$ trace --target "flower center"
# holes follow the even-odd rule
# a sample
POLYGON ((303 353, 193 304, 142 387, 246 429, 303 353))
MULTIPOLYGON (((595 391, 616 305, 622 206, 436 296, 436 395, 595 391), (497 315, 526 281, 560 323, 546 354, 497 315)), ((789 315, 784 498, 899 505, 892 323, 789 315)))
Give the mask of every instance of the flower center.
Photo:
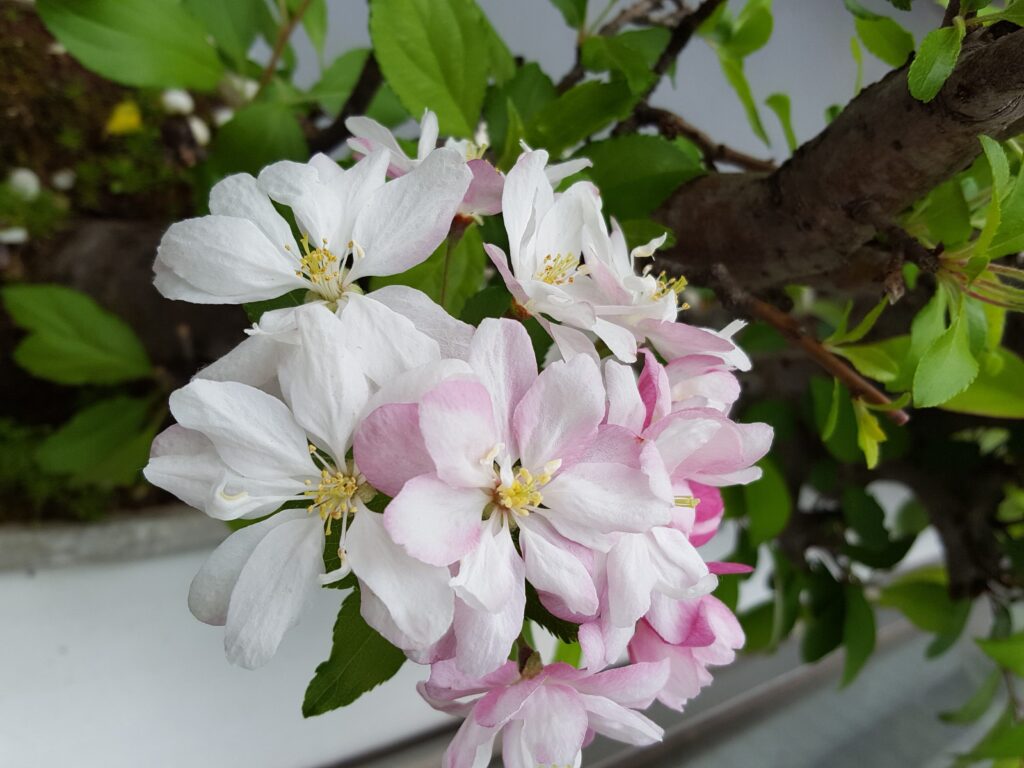
MULTIPOLYGON (((343 280, 351 267, 351 262, 363 258, 365 253, 361 246, 352 240, 347 243, 345 251, 341 257, 329 249, 327 239, 322 239, 320 247, 311 247, 308 236, 304 234, 300 241, 303 254, 298 257, 299 265, 295 272, 296 276, 305 279, 311 283, 313 291, 329 302, 336 302, 347 291, 343 280)), ((285 250, 291 252, 291 245, 285 245, 285 250)))
POLYGON ((550 285, 556 285, 571 284, 575 282, 576 277, 587 273, 586 267, 580 266, 580 257, 569 253, 558 253, 553 256, 549 254, 544 257, 543 264, 536 274, 535 278, 550 285))
POLYGON ((510 480, 504 481, 499 478, 494 494, 494 500, 498 507, 516 516, 525 516, 538 507, 543 503, 543 496, 540 489, 551 481, 553 473, 561 466, 561 460, 555 460, 545 465, 541 473, 535 477, 526 467, 518 467, 512 475, 510 480))
POLYGON ((329 464, 319 453, 315 446, 309 445, 310 453, 321 467, 320 481, 314 489, 312 480, 304 481, 308 488, 304 493, 305 497, 313 499, 308 512, 316 512, 325 523, 325 533, 330 536, 333 521, 342 520, 355 514, 358 508, 357 501, 367 502, 376 495, 376 490, 366 482, 365 478, 350 464, 340 470, 329 464))

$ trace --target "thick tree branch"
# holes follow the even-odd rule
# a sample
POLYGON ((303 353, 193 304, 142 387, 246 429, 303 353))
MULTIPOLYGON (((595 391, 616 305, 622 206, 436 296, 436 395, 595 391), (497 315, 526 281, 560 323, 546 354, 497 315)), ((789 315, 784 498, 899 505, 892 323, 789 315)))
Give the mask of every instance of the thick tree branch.
MULTIPOLYGON (((790 283, 828 285, 829 277, 863 258, 863 249, 879 235, 879 227, 863 218, 864 204, 869 203, 874 216, 891 221, 913 202, 974 160, 980 149, 977 135, 986 134, 1001 140, 1016 134, 1024 125, 1024 30, 1003 23, 970 35, 958 65, 937 98, 928 104, 916 101, 908 92, 905 67, 895 71, 857 96, 819 136, 801 147, 787 163, 771 174, 711 174, 681 187, 663 206, 657 217, 677 234, 678 244, 668 253, 691 278, 706 281, 714 264, 724 263, 738 284, 753 292, 790 283)), ((877 258, 877 250, 870 250, 869 260, 877 258)))
POLYGON ((364 113, 375 95, 382 81, 382 75, 375 57, 371 52, 367 58, 356 84, 347 101, 335 119, 326 127, 309 139, 310 152, 329 152, 348 138, 349 132, 344 123, 350 117, 364 113))

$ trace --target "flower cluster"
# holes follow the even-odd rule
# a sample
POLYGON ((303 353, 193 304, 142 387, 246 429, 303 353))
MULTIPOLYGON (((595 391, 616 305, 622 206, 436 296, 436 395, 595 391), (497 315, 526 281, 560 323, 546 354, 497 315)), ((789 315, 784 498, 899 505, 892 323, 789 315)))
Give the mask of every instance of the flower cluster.
POLYGON ((350 121, 356 160, 346 169, 323 155, 226 178, 211 190, 210 215, 174 224, 162 240, 155 266, 157 286, 166 296, 205 304, 268 301, 301 288, 304 302, 267 311, 239 346, 170 397, 175 424, 155 439, 146 477, 217 519, 248 521, 215 551, 192 583, 188 604, 201 621, 224 626, 228 659, 250 668, 267 662, 318 586, 341 581, 358 589, 362 619, 412 660, 431 667, 420 694, 435 707, 466 717, 446 756, 445 766, 486 766, 499 733, 506 766, 578 765, 582 747, 598 733, 638 745, 659 740, 662 731, 638 711, 657 699, 678 710, 711 680, 709 666, 729 663, 744 637, 733 614, 711 595, 719 575, 737 566, 705 561, 697 548, 713 537, 723 513, 720 486, 752 481, 771 440, 771 428, 729 419, 740 390, 733 371, 750 365, 731 339, 734 326, 720 333, 676 322, 683 282, 639 268, 664 239, 629 250, 618 224, 606 225, 597 188, 583 180, 556 192, 561 181, 586 163, 549 166, 546 152, 525 150, 506 177, 483 159, 485 140, 437 145, 436 121, 427 113, 416 158, 409 158, 389 132, 364 117, 350 121), (515 302, 509 315, 468 326, 416 289, 394 285, 365 293, 367 277, 401 274, 425 260, 449 236, 476 218, 501 214, 509 246, 485 249, 515 302), (574 628, 582 654, 578 666, 545 663, 523 638, 526 617, 574 628), (541 366, 523 320, 531 316, 555 341, 541 366))

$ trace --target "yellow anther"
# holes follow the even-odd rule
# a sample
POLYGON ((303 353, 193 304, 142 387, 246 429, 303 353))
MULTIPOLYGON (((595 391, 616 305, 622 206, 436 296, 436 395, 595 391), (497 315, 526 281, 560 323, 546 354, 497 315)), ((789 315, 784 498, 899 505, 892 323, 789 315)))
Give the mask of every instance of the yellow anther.
POLYGON ((700 500, 692 496, 677 496, 674 500, 675 506, 693 509, 696 508, 700 500))
POLYGON ((558 253, 553 256, 549 254, 544 257, 543 264, 536 274, 534 278, 551 285, 573 284, 577 276, 585 275, 587 271, 585 267, 580 266, 580 257, 569 253, 564 254, 558 253))
POLYGON ((551 480, 550 474, 546 472, 535 478, 528 469, 521 467, 516 470, 513 480, 509 483, 502 483, 495 489, 495 501, 502 508, 516 515, 524 516, 542 503, 543 499, 540 488, 551 480))

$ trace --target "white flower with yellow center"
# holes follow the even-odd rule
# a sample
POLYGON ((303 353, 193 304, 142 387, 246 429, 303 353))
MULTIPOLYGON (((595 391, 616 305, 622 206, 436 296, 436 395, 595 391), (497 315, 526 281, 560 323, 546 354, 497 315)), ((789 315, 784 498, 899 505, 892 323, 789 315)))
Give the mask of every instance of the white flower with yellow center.
POLYGON ((309 305, 296 310, 298 344, 285 344, 276 375, 282 398, 243 383, 197 379, 173 394, 169 403, 177 424, 156 438, 145 474, 150 481, 218 519, 256 519, 271 516, 232 535, 211 556, 193 582, 189 602, 193 613, 204 622, 226 625, 225 646, 229 659, 246 667, 260 666, 274 653, 285 631, 297 621, 308 594, 322 582, 337 580, 352 572, 386 609, 390 619, 416 647, 428 647, 446 632, 452 620, 453 599, 448 570, 413 560, 386 535, 382 516, 365 505, 378 493, 349 457, 353 433, 373 393, 357 354, 344 345, 343 322, 321 306, 309 305), (328 536, 336 535, 339 569, 325 575, 324 554, 328 536))
POLYGON ((257 179, 245 173, 227 177, 210 190, 210 215, 173 224, 161 240, 154 268, 156 286, 166 297, 202 303, 241 303, 272 299, 296 289, 307 289, 310 297, 336 308, 350 292, 359 292, 358 279, 399 274, 424 261, 445 238, 472 176, 456 150, 437 150, 403 178, 385 182, 388 153, 375 151, 346 171, 325 155, 316 155, 307 163, 281 161, 265 168, 257 179), (298 231, 297 238, 286 220, 275 208, 274 203, 291 208, 298 231))

